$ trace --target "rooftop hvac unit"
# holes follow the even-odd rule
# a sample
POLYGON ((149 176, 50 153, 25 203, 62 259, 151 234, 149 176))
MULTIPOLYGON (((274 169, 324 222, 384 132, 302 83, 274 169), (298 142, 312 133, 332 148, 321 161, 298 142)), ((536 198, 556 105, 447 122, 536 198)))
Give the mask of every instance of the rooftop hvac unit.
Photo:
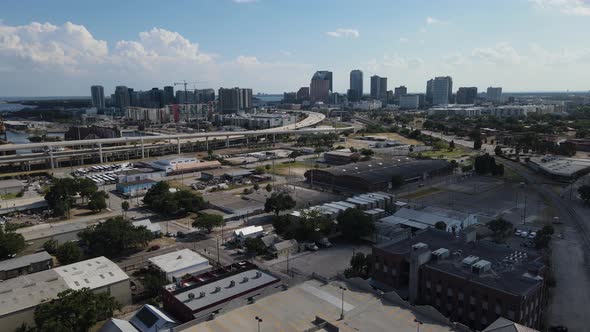
POLYGON ((188 293, 188 298, 189 300, 193 300, 195 298, 195 294, 191 292, 192 293, 188 293))
POLYGON ((419 242, 421 243, 417 243, 412 246, 412 250, 418 250, 423 248, 427 248, 428 246, 427 244, 423 243, 419 242))
POLYGON ((249 281, 249 278, 247 277, 243 277, 242 282, 243 283, 245 283, 249 281))
POLYGON ((486 272, 491 270, 491 262, 484 260, 480 260, 471 266, 471 268, 472 272, 479 275, 486 272))
POLYGON ((256 279, 262 277, 262 273, 260 271, 256 271, 255 278, 256 279))
POLYGON ((462 260, 463 267, 468 268, 469 268, 478 261, 479 261, 479 257, 471 255, 462 260))
POLYGON ((206 294, 204 291, 201 291, 199 295, 199 298, 204 298, 206 294))
POLYGON ((214 292, 215 293, 217 293, 221 291, 221 287, 220 286, 216 286, 214 292))
POLYGON ((229 286, 230 288, 235 286, 235 281, 233 280, 231 280, 229 286))
POLYGON ((448 249, 444 248, 440 248, 432 252, 433 261, 434 260, 442 260, 447 258, 450 256, 450 252, 448 249))

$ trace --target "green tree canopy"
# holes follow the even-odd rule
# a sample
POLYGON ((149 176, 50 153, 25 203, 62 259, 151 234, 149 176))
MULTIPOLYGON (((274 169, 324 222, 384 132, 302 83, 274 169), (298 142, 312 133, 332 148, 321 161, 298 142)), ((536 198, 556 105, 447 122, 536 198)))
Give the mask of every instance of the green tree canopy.
POLYGON ((212 229, 219 226, 223 225, 223 217, 220 215, 210 214, 204 213, 200 213, 193 222, 192 226, 199 229, 206 229, 207 233, 211 233, 212 229))
POLYGON ((264 244, 260 238, 246 238, 244 242, 244 246, 248 252, 256 254, 263 254, 266 248, 264 244))
POLYGON ((146 194, 143 199, 143 202, 152 210, 156 212, 170 215, 178 213, 185 214, 192 212, 197 212, 205 207, 206 203, 200 195, 188 190, 179 190, 174 193, 170 192, 170 187, 167 182, 161 181, 152 187, 146 194))
POLYGON ((265 205, 265 212, 274 212, 278 216, 281 211, 292 209, 296 206, 296 203, 292 197, 286 192, 280 191, 282 192, 275 192, 266 200, 265 205))
POLYGON ((578 188, 578 194, 579 194, 581 199, 586 202, 590 201, 590 186, 588 185, 583 185, 578 188))
POLYGON ((439 221, 435 223, 435 228, 437 229, 446 231, 447 227, 447 224, 446 223, 442 221, 439 221))
POLYGON ((90 199, 88 204, 88 208, 94 212, 99 212, 107 208, 107 201, 108 195, 106 192, 102 191, 97 191, 92 194, 91 193, 90 199))
POLYGON ((11 255, 18 253, 25 248, 25 241, 22 235, 11 230, 5 226, 4 227, 0 226, 0 259, 5 259, 10 258, 11 255))
POLYGON ((496 242, 500 242, 504 240, 513 229, 513 225, 509 222, 502 218, 498 218, 498 219, 493 220, 488 223, 487 226, 493 233, 494 238, 496 242))
POLYGON ((73 242, 66 242, 59 246, 58 246, 56 252, 55 250, 55 255, 60 263, 60 264, 65 265, 74 263, 82 260, 83 256, 83 252, 77 244, 73 242))
POLYGON ((365 236, 371 235, 374 229, 374 224, 372 219, 360 210, 356 209, 348 209, 342 213, 337 217, 338 227, 342 233, 344 237, 350 240, 358 240, 365 236))
POLYGON ((99 321, 112 317, 114 311, 120 307, 116 300, 107 293, 95 293, 87 287, 79 290, 67 290, 59 293, 57 298, 40 304, 35 309, 34 317, 38 332, 86 332, 99 321))
POLYGON ((128 249, 146 246, 153 237, 152 233, 144 227, 135 227, 128 221, 119 216, 108 219, 104 222, 96 225, 91 226, 80 232, 78 236, 87 246, 90 253, 94 256, 101 256, 114 257, 121 254, 128 249))

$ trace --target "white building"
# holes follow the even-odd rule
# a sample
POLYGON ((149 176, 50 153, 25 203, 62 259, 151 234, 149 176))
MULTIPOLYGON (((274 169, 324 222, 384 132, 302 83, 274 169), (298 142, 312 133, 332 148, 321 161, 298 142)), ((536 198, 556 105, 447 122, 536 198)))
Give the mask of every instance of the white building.
POLYGON ((177 251, 154 257, 148 259, 150 265, 155 267, 162 272, 169 281, 173 282, 177 279, 181 278, 187 274, 192 274, 209 271, 211 267, 207 259, 201 256, 195 252, 189 249, 183 249, 177 251))
POLYGON ((142 226, 154 234, 154 236, 159 236, 161 233, 161 228, 159 224, 157 223, 152 223, 150 219, 143 219, 145 220, 140 220, 132 222, 133 226, 137 227, 141 227, 142 226))
POLYGON ((382 101, 378 100, 363 100, 365 101, 356 102, 352 103, 352 108, 355 109, 366 111, 374 110, 379 109, 383 107, 383 105, 382 101))
POLYGON ((395 225, 400 225, 404 227, 408 227, 419 230, 431 227, 436 227, 437 222, 443 222, 445 225, 445 230, 449 232, 455 231, 458 232, 467 227, 478 223, 478 217, 474 214, 465 214, 458 212, 449 210, 437 209, 427 209, 417 210, 409 208, 402 208, 392 215, 381 219, 380 222, 395 225))
POLYGON ((419 96, 417 95, 410 95, 406 94, 408 95, 403 95, 399 97, 399 105, 400 109, 418 109, 419 107, 419 96))
POLYGON ((259 237, 263 235, 264 231, 263 227, 259 226, 248 226, 234 231, 234 236, 237 240, 242 241, 248 238, 254 238, 259 237))
POLYGON ((151 164, 158 169, 163 170, 167 173, 169 173, 180 170, 184 169, 193 168, 200 162, 196 157, 176 157, 178 158, 166 159, 161 159, 156 161, 151 164))

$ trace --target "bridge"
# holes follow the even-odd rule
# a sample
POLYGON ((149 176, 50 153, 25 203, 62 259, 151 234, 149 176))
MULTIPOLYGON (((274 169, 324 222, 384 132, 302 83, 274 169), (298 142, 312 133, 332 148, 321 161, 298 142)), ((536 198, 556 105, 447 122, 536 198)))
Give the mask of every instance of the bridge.
POLYGON ((286 126, 260 130, 236 131, 223 131, 162 135, 113 138, 90 140, 79 140, 37 143, 13 144, 0 145, 0 166, 11 165, 22 165, 29 169, 31 164, 49 163, 50 168, 59 167, 59 163, 65 161, 76 161, 78 165, 84 164, 84 160, 97 158, 100 163, 109 162, 109 157, 113 160, 136 158, 148 158, 155 155, 179 154, 194 151, 200 148, 206 150, 210 148, 229 147, 235 143, 249 145, 251 141, 256 142, 258 138, 262 136, 276 142, 276 135, 298 135, 337 132, 354 129, 353 127, 339 128, 309 128, 324 120, 325 116, 318 112, 300 111, 307 116, 302 121, 286 126), (30 150, 35 151, 43 149, 48 152, 20 153, 16 150, 30 150))

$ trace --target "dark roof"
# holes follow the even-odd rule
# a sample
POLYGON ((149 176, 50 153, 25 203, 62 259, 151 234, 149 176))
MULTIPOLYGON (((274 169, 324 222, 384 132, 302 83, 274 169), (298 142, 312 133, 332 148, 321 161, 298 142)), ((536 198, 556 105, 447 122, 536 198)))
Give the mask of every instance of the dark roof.
POLYGON ((531 290, 536 288, 540 281, 524 276, 530 269, 537 270, 544 266, 540 261, 540 256, 531 252, 526 252, 526 257, 518 260, 508 262, 507 257, 517 252, 524 252, 519 249, 510 248, 509 246, 481 240, 468 243, 448 232, 432 228, 417 232, 415 237, 395 243, 385 243, 374 247, 395 254, 409 256, 413 244, 422 243, 427 244, 431 252, 441 248, 448 249, 451 254, 450 258, 437 261, 432 260, 425 264, 426 267, 445 272, 455 276, 512 294, 525 295, 531 290), (489 261, 492 265, 491 272, 484 273, 479 275, 475 274, 462 266, 462 260, 469 256, 477 256, 481 260, 489 261), (461 255, 454 255, 460 251, 461 255))
POLYGON ((50 260, 53 258, 49 255, 47 251, 42 251, 37 253, 36 253, 15 258, 6 260, 0 262, 0 271, 8 271, 28 266, 32 264, 50 260))
POLYGON ((314 169, 313 172, 326 172, 334 176, 343 176, 356 177, 370 183, 378 183, 391 181, 392 176, 397 175, 405 179, 420 176, 425 172, 441 169, 449 166, 448 162, 444 160, 416 160, 404 156, 400 156, 396 158, 381 160, 375 160, 322 169, 314 169))
POLYGON ((156 183, 156 181, 149 179, 142 179, 144 180, 133 181, 122 183, 119 184, 123 186, 128 186, 142 184, 152 183, 156 183))

